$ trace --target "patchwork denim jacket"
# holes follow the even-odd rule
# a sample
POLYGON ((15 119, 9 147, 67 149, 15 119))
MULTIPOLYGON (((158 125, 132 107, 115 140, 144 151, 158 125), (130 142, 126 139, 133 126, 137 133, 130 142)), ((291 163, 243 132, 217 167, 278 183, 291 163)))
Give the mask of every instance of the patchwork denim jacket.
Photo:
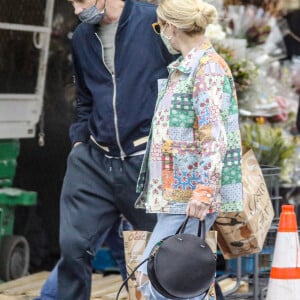
POLYGON ((210 212, 220 211, 242 211, 241 142, 238 119, 238 107, 233 78, 230 70, 226 63, 216 52, 209 41, 205 39, 198 47, 193 49, 185 58, 179 57, 176 61, 169 65, 169 79, 159 82, 159 91, 156 108, 146 152, 137 185, 137 192, 141 193, 136 203, 136 207, 145 207, 148 212, 184 214, 187 203, 191 198, 199 200, 210 204, 210 212))

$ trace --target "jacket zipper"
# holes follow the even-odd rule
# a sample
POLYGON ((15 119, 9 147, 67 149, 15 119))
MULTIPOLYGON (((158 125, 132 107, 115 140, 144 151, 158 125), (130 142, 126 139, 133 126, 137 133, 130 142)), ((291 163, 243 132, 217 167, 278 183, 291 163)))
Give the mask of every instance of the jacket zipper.
POLYGON ((114 121, 115 131, 117 144, 119 148, 120 154, 122 161, 126 156, 126 155, 121 145, 120 140, 118 128, 118 121, 116 105, 116 85, 115 74, 112 72, 110 70, 106 64, 104 58, 104 50, 102 42, 100 38, 96 32, 95 34, 100 43, 102 51, 102 60, 104 65, 110 74, 112 78, 113 84, 113 105, 114 121))

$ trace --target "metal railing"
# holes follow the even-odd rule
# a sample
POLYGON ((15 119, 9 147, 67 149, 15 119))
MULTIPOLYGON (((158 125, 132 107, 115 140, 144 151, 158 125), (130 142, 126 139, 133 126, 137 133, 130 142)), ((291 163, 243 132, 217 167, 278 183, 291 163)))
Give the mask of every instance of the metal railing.
MULTIPOLYGON (((35 127, 40 117, 43 105, 43 101, 47 68, 47 64, 49 53, 49 48, 54 5, 54 0, 46 0, 44 9, 39 15, 39 19, 43 19, 43 25, 38 25, 11 23, 7 22, 10 15, 7 11, 0 15, 0 21, 4 18, 6 22, 0 22, 0 35, 5 31, 10 31, 9 35, 3 34, 3 36, 14 36, 15 32, 32 33, 32 42, 30 47, 38 50, 38 58, 34 57, 38 61, 37 74, 34 84, 33 82, 34 90, 32 93, 20 93, 16 92, 0 93, 0 139, 13 138, 33 137, 35 133, 35 127)), ((22 15, 19 16, 20 22, 25 19, 30 20, 30 16, 23 18, 28 14, 33 14, 32 10, 26 9, 26 3, 28 6, 29 0, 18 3, 18 11, 20 11, 20 4, 24 4, 24 11, 21 11, 22 15)), ((9 84, 10 90, 14 90, 14 83, 17 89, 18 82, 14 82, 14 76, 18 74, 18 69, 13 70, 6 70, 7 74, 13 71, 12 80, 9 84)), ((12 10, 13 8, 12 0, 2 7, 12 10)), ((14 22, 17 17, 11 14, 14 22)), ((17 49, 9 49, 9 51, 14 51, 17 49)), ((30 60, 30 57, 23 58, 30 60)), ((22 38, 19 33, 18 38, 22 38)), ((36 2, 41 5, 40 1, 36 2)))

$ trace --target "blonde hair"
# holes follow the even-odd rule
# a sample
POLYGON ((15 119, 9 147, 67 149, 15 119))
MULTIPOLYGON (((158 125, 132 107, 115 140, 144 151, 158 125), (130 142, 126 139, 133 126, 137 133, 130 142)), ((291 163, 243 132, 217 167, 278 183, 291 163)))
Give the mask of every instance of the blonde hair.
POLYGON ((208 25, 216 22, 218 14, 216 8, 212 5, 205 2, 201 0, 161 0, 158 6, 157 10, 157 14, 159 19, 164 22, 168 22, 172 24, 183 31, 187 33, 204 33, 206 28, 208 25))

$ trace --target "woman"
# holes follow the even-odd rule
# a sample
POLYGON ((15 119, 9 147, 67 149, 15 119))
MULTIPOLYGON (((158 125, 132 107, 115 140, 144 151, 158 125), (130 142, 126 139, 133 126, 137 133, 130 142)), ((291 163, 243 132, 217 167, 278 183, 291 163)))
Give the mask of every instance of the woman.
MULTIPOLYGON (((159 93, 147 151, 143 163, 137 188, 141 194, 135 206, 146 208, 147 213, 158 213, 158 221, 145 251, 143 259, 148 257, 153 246, 164 237, 174 234, 187 215, 193 217, 188 223, 187 231, 197 233, 198 219, 206 221, 206 229, 210 228, 216 218, 218 211, 242 211, 241 156, 241 145, 238 121, 238 111, 236 95, 232 76, 229 68, 223 59, 217 54, 209 41, 204 35, 206 27, 217 20, 217 12, 215 7, 200 0, 161 0, 157 10, 158 22, 153 24, 153 28, 161 37, 171 54, 182 54, 176 61, 169 65, 169 79, 159 82, 159 93)), ((147 279, 147 267, 145 263, 138 269, 142 274, 139 278, 141 284, 140 288, 147 299, 155 300, 164 299, 151 285, 147 279)), ((203 299, 202 296, 193 299, 203 299)))

